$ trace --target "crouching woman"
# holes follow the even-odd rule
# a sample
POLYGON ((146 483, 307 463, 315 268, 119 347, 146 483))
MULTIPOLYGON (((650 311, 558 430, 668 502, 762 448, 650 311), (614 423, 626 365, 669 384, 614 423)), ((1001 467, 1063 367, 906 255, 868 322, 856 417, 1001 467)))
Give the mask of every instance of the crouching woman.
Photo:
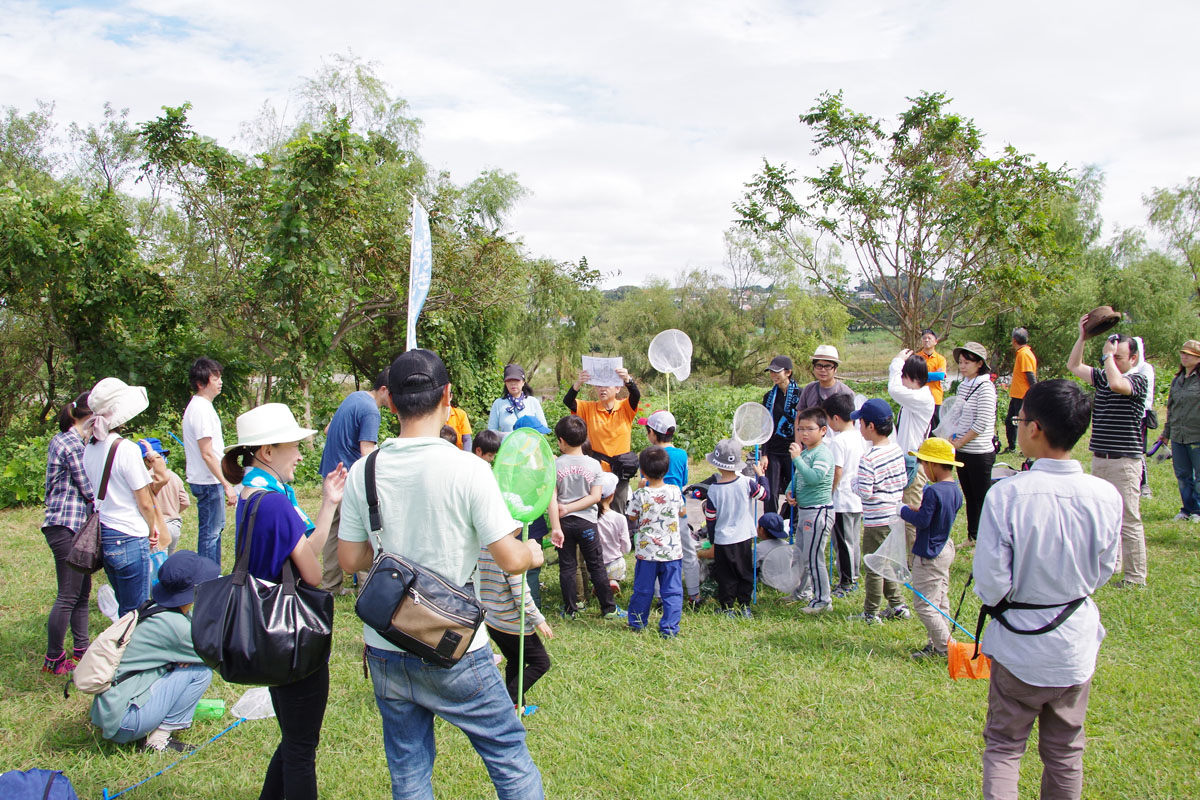
POLYGON ((212 674, 194 650, 191 631, 191 614, 195 585, 218 577, 219 569, 215 563, 190 551, 179 551, 165 561, 159 571, 159 581, 151 591, 152 601, 142 608, 139 622, 122 657, 111 687, 95 697, 90 714, 92 722, 100 728, 104 738, 120 745, 136 741, 139 750, 163 752, 170 750, 188 752, 196 747, 176 740, 173 733, 190 727, 197 704, 211 682, 212 674))

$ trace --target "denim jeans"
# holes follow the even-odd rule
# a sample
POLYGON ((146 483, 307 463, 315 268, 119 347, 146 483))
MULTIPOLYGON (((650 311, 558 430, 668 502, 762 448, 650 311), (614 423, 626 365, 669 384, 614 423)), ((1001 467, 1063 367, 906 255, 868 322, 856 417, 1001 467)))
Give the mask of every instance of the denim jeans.
POLYGON ((1172 441, 1171 445, 1173 466, 1179 489, 1182 505, 1181 511, 1186 514, 1200 514, 1200 443, 1180 443, 1172 441))
POLYGON ((121 744, 138 739, 161 727, 170 730, 180 730, 190 727, 196 706, 211 682, 213 672, 201 663, 177 668, 167 673, 151 686, 149 699, 140 707, 131 705, 126 711, 119 728, 110 741, 121 744))
POLYGON ((662 636, 673 636, 679 633, 683 599, 682 560, 656 561, 637 559, 635 564, 633 589, 628 609, 628 625, 635 630, 640 630, 647 626, 656 581, 659 585, 662 605, 662 614, 659 629, 662 636))
POLYGON ((148 599, 150 590, 149 571, 150 551, 148 537, 131 536, 103 525, 101 529, 101 543, 103 558, 103 567, 118 603, 120 617, 137 608, 148 599))
POLYGON ((415 655, 366 646, 366 654, 378 707, 382 716, 385 751, 390 771, 393 799, 433 800, 432 774, 436 750, 433 725, 434 714, 461 729, 484 762, 500 800, 538 800, 544 796, 541 776, 526 747, 526 734, 491 657, 491 648, 481 647, 467 653, 459 663, 448 669, 429 664, 415 655))
POLYGON ((221 566, 221 534, 225 526, 226 518, 225 492, 222 484, 200 484, 190 483, 189 487, 196 500, 198 524, 197 553, 221 566))

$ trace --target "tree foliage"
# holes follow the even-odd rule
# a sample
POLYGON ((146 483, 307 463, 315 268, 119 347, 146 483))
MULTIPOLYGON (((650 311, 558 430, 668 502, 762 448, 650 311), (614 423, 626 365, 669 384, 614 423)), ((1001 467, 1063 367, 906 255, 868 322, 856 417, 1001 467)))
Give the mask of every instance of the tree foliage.
POLYGON ((904 343, 915 344, 920 328, 930 326, 946 331, 1011 309, 1029 288, 1053 276, 1066 251, 1050 226, 1053 204, 1068 189, 1064 170, 1054 170, 1009 146, 994 156, 984 151, 983 135, 971 120, 951 112, 944 93, 924 93, 917 97, 889 131, 881 121, 848 108, 840 93, 822 93, 814 107, 800 118, 814 138, 813 154, 823 162, 814 175, 802 178, 784 164, 765 162, 762 171, 747 183, 747 193, 735 207, 742 228, 781 246, 810 280, 849 309, 882 325, 868 299, 880 301, 900 323, 896 334, 904 343), (849 268, 830 259, 829 243, 853 256, 849 268), (849 288, 855 275, 869 287, 873 298, 862 298, 849 288))

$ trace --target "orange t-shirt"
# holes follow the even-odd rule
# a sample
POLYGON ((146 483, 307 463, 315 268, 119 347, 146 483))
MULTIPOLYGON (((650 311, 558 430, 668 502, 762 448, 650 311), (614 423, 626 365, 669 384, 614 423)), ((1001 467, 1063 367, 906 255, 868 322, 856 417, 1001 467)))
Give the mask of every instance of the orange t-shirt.
POLYGON ((1009 390, 1010 397, 1014 399, 1022 399, 1029 389, 1030 385, 1025 375, 1026 371, 1034 374, 1036 378, 1037 363, 1036 358, 1030 346, 1026 344, 1020 347, 1016 352, 1012 378, 1009 390))
POLYGON ((471 435, 472 431, 468 417, 465 411, 461 408, 452 406, 450 412, 447 424, 454 428, 457 434, 457 447, 462 450, 463 438, 464 435, 471 435))
MULTIPOLYGON (((611 412, 604 410, 597 401, 577 401, 575 414, 585 420, 592 449, 608 456, 614 456, 629 452, 631 448, 632 424, 636 417, 636 409, 632 408, 627 399, 622 399, 616 404, 611 412)), ((604 472, 611 472, 610 465, 601 461, 604 472)))
MULTIPOLYGON (((945 372, 947 364, 945 357, 935 350, 929 354, 925 353, 922 349, 917 352, 926 360, 928 372, 945 372)), ((939 379, 939 381, 929 381, 927 384, 935 400, 935 404, 940 406, 943 402, 944 394, 942 383, 939 379)))

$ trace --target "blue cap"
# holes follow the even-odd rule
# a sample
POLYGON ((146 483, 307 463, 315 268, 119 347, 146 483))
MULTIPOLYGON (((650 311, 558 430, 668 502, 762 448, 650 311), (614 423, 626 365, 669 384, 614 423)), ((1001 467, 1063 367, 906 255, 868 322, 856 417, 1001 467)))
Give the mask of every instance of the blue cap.
POLYGON ((514 430, 522 428, 530 428, 541 434, 551 434, 551 429, 539 421, 535 416, 530 415, 526 415, 517 419, 513 427, 514 430))
POLYGON ((215 562, 192 551, 180 550, 166 559, 158 571, 158 583, 151 589, 151 596, 158 605, 170 607, 179 607, 193 602, 195 585, 218 578, 220 574, 220 569, 215 562))
POLYGON ((876 424, 893 420, 893 412, 889 404, 881 399, 870 399, 865 402, 862 407, 851 414, 850 420, 861 420, 868 423, 876 424))
POLYGON ((161 442, 158 438, 150 437, 138 442, 142 452, 142 457, 145 458, 149 456, 151 451, 156 452, 162 456, 165 460, 170 451, 168 449, 164 449, 161 442), (149 450, 147 447, 149 444, 149 450))
POLYGON ((758 521, 758 527, 762 528, 768 535, 776 539, 786 539, 787 535, 784 529, 784 522, 782 518, 778 513, 772 512, 767 512, 760 517, 758 521))

